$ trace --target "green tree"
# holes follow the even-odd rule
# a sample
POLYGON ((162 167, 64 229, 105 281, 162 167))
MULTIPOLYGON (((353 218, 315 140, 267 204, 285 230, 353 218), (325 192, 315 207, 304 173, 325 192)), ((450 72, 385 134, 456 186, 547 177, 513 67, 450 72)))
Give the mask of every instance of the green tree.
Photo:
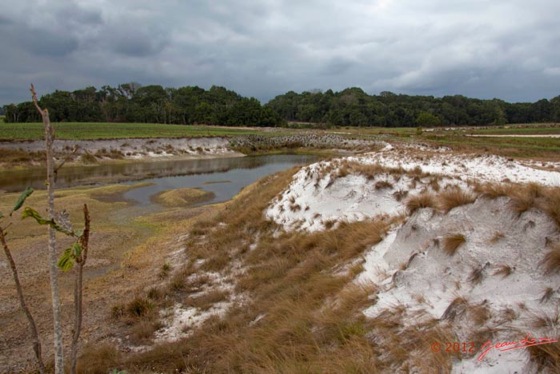
POLYGON ((441 124, 441 122, 440 118, 431 113, 427 112, 421 112, 416 119, 416 123, 420 126, 425 127, 430 127, 437 126, 441 124))

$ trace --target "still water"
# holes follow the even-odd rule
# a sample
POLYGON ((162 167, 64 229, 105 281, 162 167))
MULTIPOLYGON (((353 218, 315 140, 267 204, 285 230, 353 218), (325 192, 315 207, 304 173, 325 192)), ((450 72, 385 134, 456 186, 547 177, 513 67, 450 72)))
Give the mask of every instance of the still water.
MULTIPOLYGON (((200 188, 214 193, 215 197, 210 203, 226 201, 232 198, 244 187, 267 175, 290 168, 295 165, 302 165, 318 160, 318 156, 304 155, 267 155, 232 158, 157 161, 153 162, 141 162, 125 164, 107 164, 94 166, 64 167, 59 170, 56 183, 58 188, 73 187, 87 185, 100 185, 112 183, 131 183, 135 181, 150 182, 149 186, 136 188, 125 193, 124 197, 141 205, 151 205, 150 197, 160 192, 177 188, 200 188)), ((8 192, 19 192, 30 186, 36 189, 44 189, 46 176, 43 168, 29 171, 0 171, 0 190, 8 192)))

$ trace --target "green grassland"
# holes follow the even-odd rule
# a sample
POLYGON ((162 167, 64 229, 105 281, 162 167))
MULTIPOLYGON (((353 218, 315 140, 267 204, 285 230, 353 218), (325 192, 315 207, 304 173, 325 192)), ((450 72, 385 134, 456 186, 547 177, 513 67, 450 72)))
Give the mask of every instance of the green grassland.
MULTIPOLYGON (((258 129, 254 129, 212 126, 190 125, 140 124, 142 123, 69 123, 57 123, 53 124, 56 132, 56 139, 77 140, 114 139, 133 138, 152 138, 185 137, 230 136, 256 134, 262 132, 258 129)), ((43 125, 40 123, 2 123, 0 129, 0 140, 38 140, 43 139, 43 125)))
MULTIPOLYGON (((402 128, 350 127, 323 129, 298 129, 278 128, 273 131, 257 128, 192 125, 176 125, 129 123, 54 123, 57 139, 79 140, 142 138, 233 137, 243 135, 259 135, 268 136, 295 135, 304 132, 313 132, 319 134, 338 134, 345 137, 362 139, 413 142, 423 142, 435 145, 446 145, 458 150, 480 152, 491 152, 506 156, 517 157, 545 157, 560 158, 560 138, 535 137, 531 138, 501 137, 474 137, 468 135, 539 135, 560 134, 560 126, 553 124, 519 125, 481 128, 455 128, 451 130, 444 128, 425 129, 421 131, 413 127, 402 128)), ((10 124, 0 122, 0 141, 39 140, 43 138, 43 126, 39 123, 30 123, 10 124)))

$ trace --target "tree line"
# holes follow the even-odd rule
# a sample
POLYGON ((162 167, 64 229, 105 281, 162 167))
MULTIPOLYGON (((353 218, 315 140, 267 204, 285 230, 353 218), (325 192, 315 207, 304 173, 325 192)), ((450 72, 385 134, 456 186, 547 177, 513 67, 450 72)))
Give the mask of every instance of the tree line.
POLYGON ((266 104, 287 121, 323 123, 339 126, 368 126, 391 127, 464 125, 499 125, 514 123, 560 122, 560 95, 550 100, 545 99, 532 103, 510 103, 497 99, 488 100, 474 99, 459 95, 437 98, 433 96, 414 96, 383 92, 378 95, 369 95, 359 88, 349 88, 339 92, 329 90, 325 92, 310 92, 296 93, 292 91, 275 98, 266 104))
MULTIPOLYGON (((53 122, 123 122, 177 124, 201 124, 235 126, 279 126, 283 121, 271 108, 265 107, 255 98, 245 98, 223 87, 213 86, 208 90, 193 86, 177 88, 164 88, 159 85, 142 86, 136 83, 126 83, 116 87, 104 86, 99 90, 94 87, 89 87, 71 92, 59 90, 41 97, 39 101, 40 105, 49 109, 50 117, 53 122)), ((40 119, 31 101, 4 106, 5 122, 39 122, 40 119)))
MULTIPOLYGON (((382 92, 378 95, 369 95, 359 88, 348 88, 339 92, 327 91, 309 91, 298 93, 291 91, 276 97, 263 106, 256 98, 246 98, 223 87, 213 86, 208 90, 193 86, 177 88, 164 88, 158 85, 142 86, 136 83, 126 83, 116 87, 104 86, 100 89, 89 87, 71 92, 59 91, 45 95, 40 100, 40 105, 49 108, 52 122, 125 122, 183 124, 201 124, 235 126, 281 126, 288 122, 297 122, 339 126, 365 126, 398 127, 463 125, 495 125, 544 122, 560 122, 560 95, 550 100, 543 99, 533 103, 509 103, 499 99, 485 100, 469 98, 459 95, 440 97, 396 94, 391 92, 382 92)), ((36 122, 40 120, 31 102, 3 106, 6 122, 36 122)))

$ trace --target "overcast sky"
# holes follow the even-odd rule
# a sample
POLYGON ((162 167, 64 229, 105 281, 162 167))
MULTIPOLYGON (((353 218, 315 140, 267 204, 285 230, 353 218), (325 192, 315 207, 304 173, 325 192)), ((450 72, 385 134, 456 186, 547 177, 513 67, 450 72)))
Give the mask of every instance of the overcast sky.
POLYGON ((440 96, 458 94, 480 98, 499 98, 510 102, 531 101, 560 95, 560 0, 198 0, 3 0, 0 9, 0 105, 29 100, 28 86, 33 81, 40 95, 56 90, 73 90, 92 86, 115 85, 133 81, 170 87, 197 85, 206 89, 214 85, 224 86, 246 96, 253 96, 264 102, 287 91, 324 90, 331 88, 336 91, 356 86, 373 95, 385 90, 398 93, 440 96))

